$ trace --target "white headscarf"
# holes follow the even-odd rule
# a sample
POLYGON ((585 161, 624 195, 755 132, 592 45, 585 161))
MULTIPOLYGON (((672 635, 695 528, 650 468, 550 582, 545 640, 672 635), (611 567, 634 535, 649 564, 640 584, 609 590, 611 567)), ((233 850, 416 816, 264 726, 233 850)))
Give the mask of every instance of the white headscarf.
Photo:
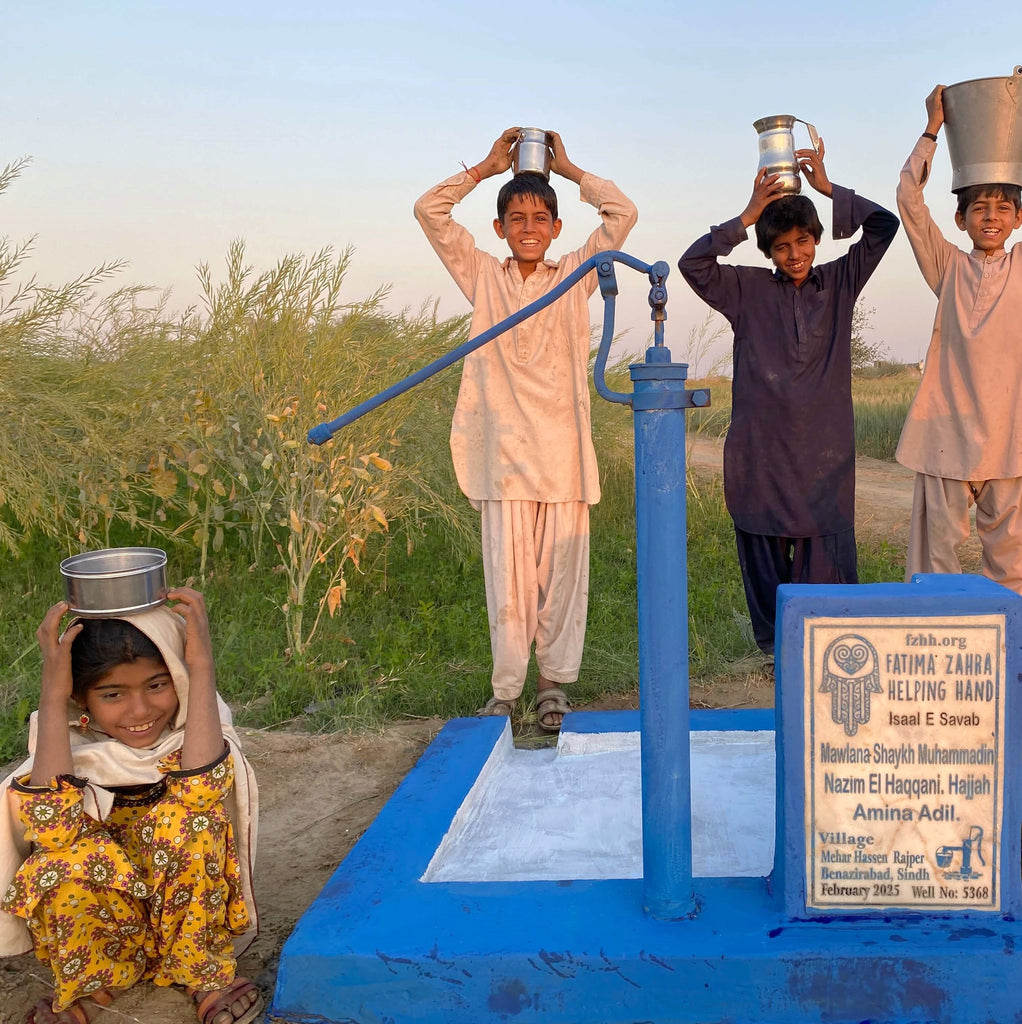
MULTIPOLYGON (((185 629, 183 619, 163 605, 145 612, 113 617, 127 620, 156 644, 172 677, 179 704, 172 729, 165 732, 151 748, 134 748, 103 734, 80 728, 80 707, 69 699, 68 713, 74 774, 90 782, 83 792, 86 812, 97 820, 105 820, 113 804, 113 793, 107 788, 158 782, 163 776, 157 767, 162 759, 182 746, 188 705, 189 677, 183 658, 185 629)), ((250 918, 250 930, 234 940, 236 954, 248 946, 259 930, 252 885, 252 867, 255 861, 258 818, 258 794, 254 773, 242 753, 229 708, 217 695, 222 730, 233 756, 236 782, 226 804, 232 822, 240 863, 243 891, 250 918)), ((31 772, 38 735, 38 712, 32 712, 29 725, 28 758, 0 783, 0 898, 7 889, 19 867, 31 852, 13 803, 14 794, 8 792, 11 781, 31 772)), ((0 955, 15 955, 29 951, 33 945, 25 920, 0 910, 0 955)))

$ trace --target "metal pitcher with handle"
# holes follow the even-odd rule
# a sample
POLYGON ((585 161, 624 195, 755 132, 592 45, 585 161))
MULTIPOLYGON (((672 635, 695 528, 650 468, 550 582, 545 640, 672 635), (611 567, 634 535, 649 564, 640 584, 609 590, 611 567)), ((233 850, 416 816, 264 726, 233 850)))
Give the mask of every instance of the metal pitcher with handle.
POLYGON ((779 174, 783 194, 798 194, 801 190, 801 180, 795 152, 793 129, 796 122, 804 124, 808 131, 812 148, 819 152, 819 136, 814 125, 790 115, 774 115, 756 120, 753 126, 758 134, 759 160, 758 168, 765 169, 768 175, 779 174))

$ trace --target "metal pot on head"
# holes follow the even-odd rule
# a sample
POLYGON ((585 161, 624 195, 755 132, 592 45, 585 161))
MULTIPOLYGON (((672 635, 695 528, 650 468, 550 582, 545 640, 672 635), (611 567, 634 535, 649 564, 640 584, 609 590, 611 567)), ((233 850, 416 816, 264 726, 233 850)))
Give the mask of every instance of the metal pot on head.
POLYGON ((528 172, 541 174, 544 178, 549 179, 552 156, 552 139, 546 130, 535 128, 522 128, 519 133, 519 137, 512 155, 512 170, 515 175, 528 172))
POLYGON ((793 130, 795 122, 806 124, 813 150, 819 150, 819 137, 815 126, 790 115, 774 115, 756 120, 753 126, 758 134, 759 160, 758 169, 765 169, 768 175, 777 174, 782 185, 781 194, 798 194, 802 190, 798 162, 795 156, 795 144, 793 130))
POLYGON ((124 547, 85 552, 65 559, 59 564, 65 587, 65 598, 73 614, 87 618, 111 617, 135 613, 159 606, 167 600, 166 568, 167 554, 160 549, 145 547, 124 547))
POLYGON ((1022 65, 1017 65, 1011 76, 970 80, 945 87, 943 91, 943 106, 948 149, 953 171, 951 190, 957 192, 971 185, 1000 183, 1022 185, 1022 65))

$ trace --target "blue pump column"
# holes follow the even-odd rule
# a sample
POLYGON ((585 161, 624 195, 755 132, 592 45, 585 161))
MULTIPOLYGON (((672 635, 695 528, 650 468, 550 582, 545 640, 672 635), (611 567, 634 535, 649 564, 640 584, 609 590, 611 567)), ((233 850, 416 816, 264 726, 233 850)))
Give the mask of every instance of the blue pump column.
POLYGON ((656 919, 672 920, 693 916, 699 908, 692 884, 689 724, 685 435, 684 410, 709 405, 708 390, 685 391, 687 364, 674 364, 663 342, 669 267, 663 260, 650 265, 617 250, 592 255, 549 293, 437 360, 336 419, 310 429, 309 442, 323 445, 338 429, 411 388, 548 305, 595 268, 604 304, 603 334, 594 365, 594 384, 599 394, 608 401, 631 405, 634 413, 636 497, 642 800, 644 881, 643 908, 656 919), (655 343, 647 350, 645 364, 631 366, 632 394, 614 392, 606 386, 605 369, 613 337, 615 300, 618 290, 614 267, 616 261, 648 275, 651 286, 649 298, 655 343))
POLYGON ((597 277, 605 305, 604 333, 594 366, 594 382, 597 392, 608 401, 631 405, 634 415, 643 858, 643 910, 658 920, 676 920, 694 916, 700 907, 692 883, 689 711, 685 409, 710 405, 710 392, 704 388, 686 392, 687 364, 674 364, 664 343, 668 266, 661 260, 649 267, 627 257, 621 260, 647 273, 651 284, 649 298, 655 343, 647 349, 644 364, 631 365, 632 394, 615 392, 606 387, 605 368, 613 331, 613 316, 617 285, 611 253, 596 260, 597 277))
POLYGON ((633 386, 637 539, 637 566, 643 854, 643 909, 656 919, 671 920, 687 917, 699 911, 692 878, 689 710, 685 407, 709 404, 707 391, 686 392, 687 365, 670 363, 670 351, 659 345, 647 350, 645 363, 629 367, 633 386))

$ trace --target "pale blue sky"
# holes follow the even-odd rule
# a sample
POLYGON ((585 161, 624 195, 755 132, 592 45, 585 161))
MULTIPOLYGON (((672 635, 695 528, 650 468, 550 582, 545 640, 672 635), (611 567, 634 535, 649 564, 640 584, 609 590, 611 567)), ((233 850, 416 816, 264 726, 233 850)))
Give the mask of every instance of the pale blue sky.
MULTIPOLYGON (((649 263, 664 258, 672 266, 667 343, 680 359, 689 328, 705 312, 676 272, 676 259, 697 235, 743 210, 758 162, 754 119, 786 112, 813 122, 826 142, 829 176, 892 208, 898 171, 925 122, 923 99, 934 83, 1010 74, 1022 57, 1012 19, 976 16, 945 0, 808 6, 719 0, 715 3, 617 3, 570 0, 518 5, 437 0, 431 4, 256 0, 36 2, 5 11, 1 55, 5 101, 0 133, 0 165, 27 154, 34 161, 0 201, 0 233, 17 240, 38 235, 29 270, 49 284, 67 280, 105 259, 126 258, 131 264, 120 281, 170 287, 177 305, 196 301, 195 265, 204 260, 219 268, 231 239, 245 238, 251 262, 267 267, 288 252, 355 246, 348 293, 352 301, 390 283, 392 307, 415 306, 437 296, 443 315, 467 310, 411 217, 412 202, 426 187, 483 157, 502 128, 516 123, 557 129, 576 164, 616 181, 639 206, 640 220, 625 249, 649 263)), ((898 358, 919 359, 928 343, 934 305, 901 234, 864 293, 876 310, 874 335, 898 358)), ((647 286, 641 276, 622 269, 619 326, 630 328, 629 346, 638 351, 648 338, 647 286)), ((596 223, 570 183, 556 178, 565 228, 551 255, 578 245, 596 223)), ((490 225, 498 180, 490 180, 463 204, 458 214, 484 247, 502 251, 490 225)), ((927 195, 939 223, 955 239, 947 146, 941 145, 927 195)), ((759 263, 762 258, 750 240, 732 254, 733 262, 759 263)), ((818 202, 829 239, 830 203, 818 202)), ((846 248, 825 241, 822 259, 846 248)))

